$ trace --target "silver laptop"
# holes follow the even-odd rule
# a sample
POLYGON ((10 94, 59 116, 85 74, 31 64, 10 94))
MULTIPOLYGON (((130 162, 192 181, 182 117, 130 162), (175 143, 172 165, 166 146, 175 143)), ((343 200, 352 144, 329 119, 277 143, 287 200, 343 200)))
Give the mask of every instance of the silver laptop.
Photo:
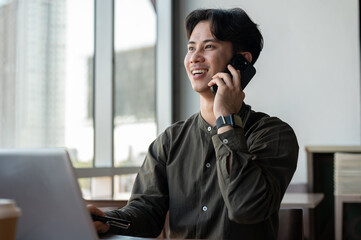
MULTIPOLYGON (((58 148, 56 149, 0 149, 0 198, 7 198, 14 199, 22 212, 21 217, 19 218, 16 237, 17 240, 60 240, 68 239, 84 240, 99 239, 85 204, 68 155, 65 149, 58 148)), ((142 239, 137 238, 122 236, 113 236, 106 239, 142 239)))

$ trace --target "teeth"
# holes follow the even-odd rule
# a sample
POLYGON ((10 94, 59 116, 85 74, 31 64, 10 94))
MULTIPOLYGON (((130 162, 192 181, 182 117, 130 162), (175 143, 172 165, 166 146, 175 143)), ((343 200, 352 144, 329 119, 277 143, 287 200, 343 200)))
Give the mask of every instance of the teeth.
POLYGON ((205 69, 199 69, 197 70, 193 70, 192 73, 193 75, 197 74, 201 74, 207 72, 207 70, 205 69))

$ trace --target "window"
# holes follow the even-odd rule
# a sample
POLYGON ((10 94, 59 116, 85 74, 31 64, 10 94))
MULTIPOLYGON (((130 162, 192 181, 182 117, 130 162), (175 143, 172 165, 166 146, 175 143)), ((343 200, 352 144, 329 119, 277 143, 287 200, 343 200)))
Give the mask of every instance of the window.
POLYGON ((116 0, 38 1, 0 0, 0 136, 0 148, 43 147, 66 147, 70 154, 84 197, 96 199, 127 198, 132 187, 137 172, 149 145, 155 139, 157 131, 155 99, 156 13, 153 0, 138 0, 134 1, 116 0))
POLYGON ((92 96, 87 94, 90 88, 88 76, 92 70, 89 61, 94 54, 94 4, 92 0, 70 1, 63 0, 53 1, 36 1, 2 0, 0 4, 0 87, 0 136, 0 148, 68 147, 73 163, 77 167, 92 166, 93 154, 93 119, 86 114, 88 99, 92 96))
POLYGON ((154 7, 150 0, 138 0, 134 1, 122 0, 115 0, 114 14, 115 22, 114 28, 115 66, 114 82, 115 86, 114 99, 115 110, 114 115, 114 166, 140 166, 144 159, 148 146, 156 138, 155 103, 155 55, 156 33, 156 15, 154 7))

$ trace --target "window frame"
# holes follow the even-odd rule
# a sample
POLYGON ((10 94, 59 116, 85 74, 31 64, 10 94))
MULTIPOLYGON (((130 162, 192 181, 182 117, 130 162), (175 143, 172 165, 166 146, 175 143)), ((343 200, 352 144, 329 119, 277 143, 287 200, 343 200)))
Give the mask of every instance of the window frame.
MULTIPOLYGON (((95 13, 94 26, 94 60, 93 99, 94 139, 94 157, 93 166, 89 168, 74 168, 77 178, 107 177, 111 177, 111 198, 114 198, 114 177, 117 175, 125 175, 137 173, 140 167, 114 167, 114 160, 114 78, 115 59, 114 42, 114 0, 94 0, 94 9, 95 13)), ((173 112, 172 105, 172 74, 173 76, 172 62, 172 0, 167 0, 163 1, 156 1, 157 21, 157 35, 156 46, 161 46, 163 47, 156 47, 156 88, 155 92, 156 96, 156 113, 157 135, 172 123, 172 118, 173 112)))

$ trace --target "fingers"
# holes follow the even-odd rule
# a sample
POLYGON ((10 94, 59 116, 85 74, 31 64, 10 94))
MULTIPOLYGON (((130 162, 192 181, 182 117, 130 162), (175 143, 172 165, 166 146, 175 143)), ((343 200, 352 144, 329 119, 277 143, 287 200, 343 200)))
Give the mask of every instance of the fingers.
POLYGON ((89 204, 88 206, 87 204, 88 211, 89 209, 90 214, 92 214, 100 216, 105 216, 105 213, 93 205, 89 204))
POLYGON ((228 70, 230 71, 231 75, 227 73, 221 72, 219 72, 213 76, 211 81, 208 84, 208 86, 212 86, 212 85, 216 84, 219 86, 226 86, 231 89, 241 89, 241 85, 240 80, 241 78, 240 71, 235 69, 232 65, 228 64, 228 70))
MULTIPOLYGON (((110 227, 110 226, 102 222, 98 221, 94 221, 93 223, 95 228, 98 233, 104 233, 108 231, 110 227)), ((89 209, 90 214, 101 216, 105 216, 105 213, 93 205, 87 205, 88 211, 89 209)))
POLYGON ((106 224, 99 221, 94 221, 96 222, 93 222, 95 228, 98 233, 105 233, 109 230, 110 226, 106 224))
POLYGON ((225 81, 221 78, 217 77, 213 77, 213 78, 208 84, 209 87, 214 86, 212 85, 217 84, 219 86, 221 86, 225 85, 225 81))
POLYGON ((235 88, 237 88, 241 89, 241 77, 240 70, 235 69, 230 63, 228 66, 227 65, 229 71, 231 72, 232 76, 233 83, 235 88))
POLYGON ((225 85, 229 86, 229 87, 233 85, 231 77, 228 73, 220 72, 219 72, 213 76, 211 81, 215 80, 213 81, 217 83, 217 86, 219 82, 221 85, 225 85))

